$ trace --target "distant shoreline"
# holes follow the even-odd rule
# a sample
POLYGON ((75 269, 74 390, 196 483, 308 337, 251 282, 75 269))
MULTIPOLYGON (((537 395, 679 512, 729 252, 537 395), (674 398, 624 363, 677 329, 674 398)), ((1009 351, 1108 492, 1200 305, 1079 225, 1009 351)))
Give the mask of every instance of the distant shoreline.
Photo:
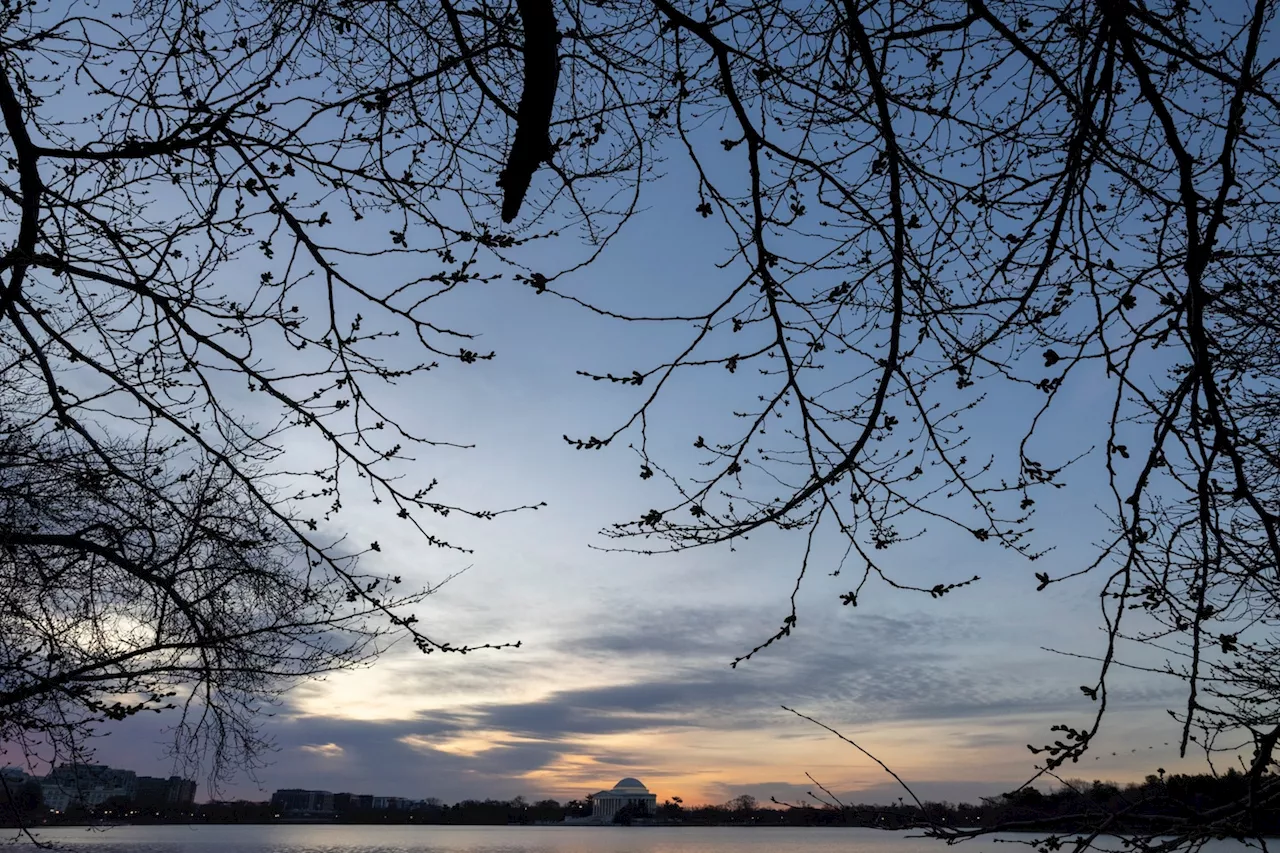
MULTIPOLYGON (((690 829, 731 828, 747 830, 808 829, 823 830, 865 830, 874 832, 901 833, 918 832, 926 827, 903 827, 888 829, 856 824, 812 824, 808 825, 760 823, 701 823, 691 822, 630 824, 578 824, 558 822, 544 823, 439 823, 408 821, 398 822, 362 822, 342 821, 326 818, 282 818, 266 821, 198 821, 160 820, 133 822, 88 822, 46 823, 24 827, 0 822, 0 830, 29 830, 35 832, 45 829, 106 829, 128 827, 163 826, 313 826, 360 827, 383 826, 416 826, 424 829, 444 827, 510 829, 514 828, 635 829, 690 829)), ((1043 831, 993 829, 990 835, 1011 836, 1042 836, 1052 834, 1060 837, 1091 832, 1087 829, 1060 830, 1050 834, 1043 831)), ((1129 837, 1133 833, 1113 832, 1106 837, 1121 838, 1129 837)), ((1280 834, 1265 833, 1259 837, 1270 840, 1280 840, 1280 834)), ((945 843, 944 839, 935 839, 940 843, 945 843)))

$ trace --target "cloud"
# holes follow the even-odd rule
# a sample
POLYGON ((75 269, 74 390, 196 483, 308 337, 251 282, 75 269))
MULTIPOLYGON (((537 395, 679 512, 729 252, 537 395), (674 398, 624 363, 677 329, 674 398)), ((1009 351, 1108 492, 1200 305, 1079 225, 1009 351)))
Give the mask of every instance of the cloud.
MULTIPOLYGON (((957 639, 977 639, 983 629, 971 620, 867 614, 832 625, 815 625, 733 670, 726 663, 756 641, 749 626, 769 623, 759 614, 731 614, 715 608, 664 610, 659 623, 619 614, 598 628, 568 636, 538 664, 559 667, 552 678, 537 667, 523 675, 526 682, 572 683, 576 663, 607 682, 537 692, 527 699, 479 701, 451 708, 423 710, 405 720, 347 720, 308 713, 295 715, 276 732, 286 742, 333 744, 343 750, 352 779, 367 778, 375 765, 385 783, 420 784, 422 779, 449 777, 457 796, 527 792, 531 780, 552 789, 640 770, 671 774, 671 766, 656 765, 650 752, 667 737, 701 730, 712 736, 752 733, 756 739, 803 744, 826 734, 797 729, 779 705, 788 703, 839 726, 894 725, 1037 715, 1080 708, 1083 700, 1056 679, 1044 679, 1030 658, 1007 659, 995 667, 968 659, 957 639)), ((393 688, 398 696, 429 695, 430 674, 400 671, 393 688)), ((983 749, 1009 734, 969 730, 952 745, 983 749)), ((513 660, 494 669, 509 678, 518 668, 513 660)))
POLYGON ((845 724, 923 722, 1078 710, 1085 705, 1078 691, 1055 670, 1050 679, 1034 656, 1008 657, 997 664, 973 659, 960 641, 977 630, 965 620, 870 616, 797 634, 757 658, 731 670, 725 663, 751 640, 741 628, 731 632, 713 626, 735 623, 713 609, 665 613, 660 627, 616 621, 594 635, 579 636, 571 643, 581 656, 626 660, 618 682, 552 691, 529 701, 479 704, 468 711, 471 725, 542 739, 686 728, 719 727, 743 730, 777 726, 779 704, 799 705, 845 724))
MULTIPOLYGON (((916 778, 971 779, 976 761, 990 778, 1011 778, 1029 766, 1024 744, 1047 733, 1048 724, 1093 711, 1074 685, 1083 682, 1090 666, 1074 660, 1045 667, 1045 655, 1010 638, 1021 630, 1015 620, 999 626, 972 617, 856 613, 838 620, 803 619, 796 634, 733 670, 727 662, 758 643, 769 613, 706 607, 663 610, 655 616, 619 609, 592 630, 577 628, 535 653, 432 666, 393 660, 390 668, 363 671, 360 694, 374 709, 388 697, 403 704, 394 717, 342 716, 343 704, 325 699, 334 682, 299 691, 267 730, 280 747, 275 764, 262 772, 263 787, 317 787, 366 793, 442 797, 576 796, 626 775, 636 775, 695 801, 724 801, 740 793, 785 799, 809 789, 803 772, 811 770, 842 797, 898 796, 878 788, 879 768, 852 770, 862 759, 834 743, 829 734, 780 710, 786 703, 866 743, 891 763, 910 765, 916 778), (789 783, 754 783, 769 764, 793 777, 789 783), (981 655, 983 648, 1001 649, 1001 657, 981 655)), ((1123 700, 1139 708, 1159 707, 1167 696, 1157 690, 1130 690, 1123 700)), ((965 799, 957 793, 925 787, 929 798, 965 799)), ((1005 782, 973 782, 987 793, 1005 782)))

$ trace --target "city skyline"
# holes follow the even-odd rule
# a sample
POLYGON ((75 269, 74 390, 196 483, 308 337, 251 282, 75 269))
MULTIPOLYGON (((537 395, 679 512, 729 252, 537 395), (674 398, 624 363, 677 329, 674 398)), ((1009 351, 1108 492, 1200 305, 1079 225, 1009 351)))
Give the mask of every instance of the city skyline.
MULTIPOLYGON (((912 797, 899 787, 881 791, 875 788, 861 789, 862 799, 814 786, 792 802, 773 797, 762 800, 750 793, 742 792, 721 802, 691 803, 678 794, 656 792, 635 777, 624 777, 611 786, 560 802, 554 798, 519 795, 503 799, 487 796, 464 797, 451 801, 445 797, 386 792, 368 793, 337 784, 332 790, 301 787, 278 788, 259 799, 196 798, 197 782, 180 776, 156 777, 142 775, 133 769, 100 764, 58 764, 43 775, 32 774, 15 765, 0 765, 0 776, 11 796, 16 796, 24 784, 35 783, 43 793, 40 808, 61 814, 71 808, 116 811, 137 809, 181 812, 200 805, 271 805, 275 817, 329 816, 346 811, 415 811, 474 803, 501 803, 517 808, 530 805, 576 809, 588 817, 593 813, 607 823, 621 807, 643 802, 645 812, 651 815, 660 807, 671 812, 687 808, 767 809, 816 808, 888 805, 910 803, 912 797)), ((921 802, 958 807, 1021 801, 1017 792, 1007 791, 962 799, 922 796, 921 802)), ((1113 780, 1073 780, 1054 789, 1059 796, 1087 794, 1089 788, 1151 785, 1156 776, 1150 773, 1142 783, 1126 783, 1113 780)), ((1191 774, 1183 784, 1211 784, 1216 777, 1191 774)), ((1163 781, 1168 775, 1162 768, 1159 777, 1163 781)))

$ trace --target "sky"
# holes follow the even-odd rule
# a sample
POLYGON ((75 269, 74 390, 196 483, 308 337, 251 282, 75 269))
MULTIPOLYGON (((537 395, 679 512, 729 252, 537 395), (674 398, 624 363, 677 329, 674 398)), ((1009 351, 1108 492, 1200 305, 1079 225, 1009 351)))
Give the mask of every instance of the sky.
MULTIPOLYGON (((798 622, 792 635, 735 668, 730 663, 772 635, 788 612, 803 540, 767 530, 732 546, 652 556, 608 551, 599 530, 666 504, 661 479, 643 480, 626 438, 604 451, 576 451, 561 436, 606 435, 639 401, 638 389, 582 378, 576 371, 627 373, 679 350, 687 329, 612 321, 507 279, 461 289, 439 304, 440 322, 477 332, 476 350, 495 349, 496 359, 472 365, 449 363, 383 394, 381 401, 409 430, 475 447, 422 449, 396 471, 411 480, 439 479, 442 501, 494 509, 545 502, 545 507, 482 521, 456 517, 427 523, 471 553, 436 550, 378 508, 351 494, 334 530, 382 547, 371 567, 422 586, 461 572, 418 611, 428 632, 456 644, 521 642, 518 649, 424 656, 402 643, 371 666, 296 685, 262 725, 277 746, 267 767, 229 782, 216 796, 262 800, 277 788, 298 787, 406 797, 572 799, 636 776, 662 799, 715 804, 745 793, 792 803, 810 798, 816 782, 851 802, 888 802, 904 794, 878 765, 787 707, 833 727, 891 766, 924 799, 971 800, 1013 789, 1034 774, 1035 762, 1026 745, 1052 741, 1051 725, 1088 723, 1094 706, 1078 687, 1096 680, 1092 661, 1104 645, 1093 578, 1037 592, 1034 573, 1075 570, 1107 531, 1100 480, 1086 467, 1067 473, 1073 487, 1041 498, 1037 539, 1052 550, 1037 565, 965 533, 938 529, 892 550, 898 576, 924 586, 981 575, 981 581, 939 599, 872 586, 855 607, 841 605, 849 577, 835 576, 837 553, 822 545, 797 597, 798 622)), ((642 208, 598 261, 556 284, 586 300, 621 310, 705 308, 740 271, 715 267, 727 257, 726 234, 695 212, 695 180, 678 158, 670 158, 645 188, 642 208)), ((1183 701, 1175 683, 1121 672, 1113 685, 1109 724, 1089 755, 1063 776, 1134 781, 1160 767, 1176 771, 1176 726, 1165 711, 1183 701)), ((688 463, 692 438, 723 424, 735 400, 752 395, 752 379, 719 373, 675 381, 654 410, 652 439, 670 458, 688 463)), ((122 722, 97 745, 97 761, 150 774, 166 774, 164 716, 122 722)), ((1041 438, 1083 452, 1096 447, 1094 426, 1106 389, 1085 375, 1069 389, 1041 438)), ((1003 421, 1039 401, 1010 392, 989 398, 974 444, 989 451, 1009 439, 1003 421)), ((566 267, 591 249, 568 233, 530 246, 520 257, 532 269, 566 267)), ((288 449, 293 459, 323 459, 324 450, 296 432, 288 449)), ((238 408, 248 419, 271 416, 252 395, 242 394, 238 408)), ((412 269, 369 265, 366 276, 411 277, 412 269)), ((289 351, 264 354, 285 364, 289 351)))
MULTIPOLYGON (((802 541, 768 532, 736 546, 652 556, 604 551, 600 529, 662 504, 659 483, 639 479, 637 458, 621 443, 604 451, 576 451, 561 436, 605 433, 636 404, 632 390, 575 376, 577 369, 624 371, 681 343, 678 332, 609 321, 506 281, 462 294, 444 308, 450 319, 482 332, 478 347, 498 350, 494 362, 444 368, 413 380, 386 400, 407 426, 435 437, 474 443, 471 450, 434 449, 403 465, 407 477, 439 477, 444 499, 489 508, 545 501, 546 507, 485 522, 451 517, 439 530, 474 553, 431 550, 373 506, 352 500, 338 523, 356 541, 380 541, 377 568, 425 584, 463 570, 418 612, 430 633, 457 643, 521 641, 521 648, 446 657, 394 646, 375 666, 296 686, 263 727, 277 744, 269 766, 218 791, 220 798, 265 799, 275 788, 296 787, 453 800, 474 797, 576 798, 638 776, 662 799, 678 794, 688 803, 717 803, 744 793, 791 802, 809 799, 814 780, 852 801, 892 801, 903 794, 878 766, 783 705, 835 727, 894 768, 923 799, 971 800, 1013 789, 1035 770, 1027 744, 1044 744, 1054 723, 1087 723, 1093 708, 1077 686, 1094 682, 1094 664, 1045 649, 1097 655, 1102 649, 1096 594, 1088 581, 1037 591, 1033 571, 1075 568, 1106 529, 1088 473, 1044 500, 1037 535, 1054 550, 1035 566, 1011 553, 941 529, 895 549, 892 559, 904 578, 923 584, 981 575, 982 581, 938 600, 873 587, 856 608, 840 604, 847 579, 833 576, 833 553, 820 553, 799 594, 796 633, 734 669, 730 662, 771 635, 786 614, 802 541)), ((600 304, 694 304, 715 294, 713 262, 724 248, 680 195, 680 166, 671 163, 648 197, 651 202, 598 263, 566 283, 600 304)), ((1121 674, 1103 740, 1067 777, 1134 780, 1161 767, 1177 769, 1174 725, 1164 711, 1181 701, 1175 684, 1121 674)), ((661 404, 654 439, 674 448, 704 429, 736 391, 720 378, 706 384, 677 384, 661 404)), ((151 773, 166 773, 161 719, 126 722, 98 746, 98 761, 151 773)), ((1049 433, 1078 434, 1098 403, 1084 382, 1049 433)), ((300 442, 295 453, 321 453, 300 442)))

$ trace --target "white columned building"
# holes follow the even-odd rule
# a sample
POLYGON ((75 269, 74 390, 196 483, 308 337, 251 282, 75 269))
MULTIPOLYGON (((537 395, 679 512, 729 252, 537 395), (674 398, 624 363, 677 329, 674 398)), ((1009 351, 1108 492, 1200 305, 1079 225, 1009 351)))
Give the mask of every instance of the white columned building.
POLYGON ((656 813, 657 798, 638 780, 630 776, 619 781, 612 790, 601 791, 593 795, 593 807, 592 818, 610 822, 618 812, 629 805, 643 810, 646 815, 652 816, 656 813))

